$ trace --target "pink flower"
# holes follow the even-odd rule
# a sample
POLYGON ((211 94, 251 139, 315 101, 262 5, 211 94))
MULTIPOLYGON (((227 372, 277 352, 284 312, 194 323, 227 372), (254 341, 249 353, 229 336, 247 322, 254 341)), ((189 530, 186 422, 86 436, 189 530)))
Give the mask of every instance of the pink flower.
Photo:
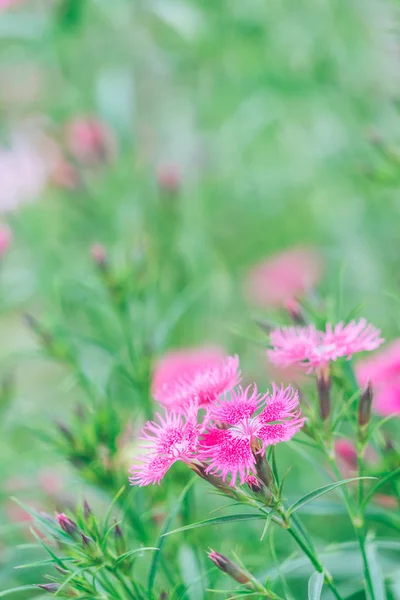
POLYGON ((373 386, 373 406, 380 415, 400 414, 400 339, 397 339, 386 346, 378 353, 367 359, 358 362, 356 366, 356 374, 360 386, 365 386, 370 381, 373 386))
POLYGON ((245 283, 245 292, 251 301, 260 306, 276 306, 281 307, 291 303, 294 299, 302 296, 316 285, 321 278, 322 270, 322 260, 316 251, 310 248, 298 247, 285 251, 259 263, 250 270, 245 283))
POLYGON ((23 0, 0 0, 0 11, 5 10, 14 6, 16 6, 22 3, 23 0))
POLYGON ((68 149, 72 155, 80 162, 92 165, 108 159, 114 155, 116 151, 116 142, 111 132, 106 125, 91 116, 75 117, 66 127, 66 142, 68 149))
POLYGON ((160 414, 156 414, 159 422, 149 421, 142 432, 142 438, 146 452, 131 468, 130 482, 142 486, 160 482, 172 465, 179 460, 190 464, 195 459, 197 450, 199 429, 194 411, 190 410, 183 415, 166 411, 164 419, 160 414))
POLYGON ((208 407, 208 417, 209 421, 208 432, 202 436, 199 454, 199 459, 210 463, 205 472, 220 475, 224 481, 230 476, 230 485, 235 485, 238 476, 241 484, 245 483, 250 475, 255 475, 255 453, 264 452, 266 447, 284 441, 290 440, 293 436, 304 424, 304 418, 300 417, 298 393, 289 386, 278 388, 274 385, 271 393, 259 395, 255 386, 244 389, 239 388, 231 393, 222 400, 208 407))
POLYGON ((204 406, 215 400, 221 395, 229 391, 240 382, 241 378, 239 367, 239 360, 237 356, 222 358, 218 351, 198 351, 191 353, 170 355, 159 364, 154 377, 152 386, 154 399, 172 410, 179 410, 186 405, 194 402, 199 406, 204 406))
POLYGON ((1 224, 0 222, 0 257, 3 256, 8 249, 11 244, 12 240, 12 233, 10 228, 5 224, 1 224))
POLYGON ((107 260, 107 253, 105 248, 102 244, 98 243, 94 243, 91 247, 90 250, 90 254, 92 259, 97 265, 101 266, 105 265, 105 264, 107 260))
POLYGON ((380 330, 367 323, 365 319, 360 319, 358 323, 352 321, 348 324, 340 323, 334 327, 327 325, 325 332, 316 330, 315 326, 297 327, 286 327, 271 331, 270 338, 272 349, 267 351, 268 357, 272 363, 282 366, 287 366, 298 364, 306 367, 310 370, 314 367, 319 367, 340 357, 345 357, 349 358, 355 353, 372 350, 379 347, 385 341, 380 336, 380 330))

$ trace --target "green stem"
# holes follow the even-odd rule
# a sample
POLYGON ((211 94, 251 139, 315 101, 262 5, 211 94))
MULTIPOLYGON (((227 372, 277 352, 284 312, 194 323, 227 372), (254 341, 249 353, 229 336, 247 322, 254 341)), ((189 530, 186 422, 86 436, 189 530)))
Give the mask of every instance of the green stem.
MULTIPOLYGON (((375 600, 375 596, 373 584, 369 568, 368 560, 366 552, 366 531, 363 514, 358 514, 361 504, 357 509, 346 486, 342 486, 341 489, 354 530, 360 548, 363 565, 363 569, 367 590, 371 600, 375 600)), ((342 477, 334 458, 328 457, 333 470, 339 481, 342 477)), ((363 499, 363 488, 359 486, 362 481, 362 480, 358 482, 358 500, 363 499)), ((358 451, 358 461, 360 461, 360 454, 358 451)), ((361 473, 363 468, 362 466, 361 473)))

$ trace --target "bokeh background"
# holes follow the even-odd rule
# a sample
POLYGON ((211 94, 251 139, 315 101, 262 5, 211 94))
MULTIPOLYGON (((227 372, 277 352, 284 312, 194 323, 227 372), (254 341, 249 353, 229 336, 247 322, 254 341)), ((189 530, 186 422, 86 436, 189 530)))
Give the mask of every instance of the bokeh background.
MULTIPOLYGON (((400 232, 400 90, 398 5, 394 0, 336 3, 326 0, 283 0, 279 2, 218 0, 0 0, 0 209, 5 239, 0 268, 2 414, 1 419, 0 590, 34 581, 36 576, 13 567, 35 558, 35 549, 15 547, 29 542, 28 524, 10 496, 53 512, 87 497, 102 507, 111 497, 93 488, 48 441, 56 429, 55 420, 69 423, 75 406, 86 401, 87 381, 96 394, 106 392, 127 419, 144 421, 140 401, 121 378, 109 385, 119 356, 129 349, 133 361, 146 348, 151 361, 169 348, 214 343, 240 354, 246 378, 268 383, 263 334, 255 320, 271 318, 271 311, 250 304, 242 290, 248 270, 258 261, 292 247, 313 247, 325 265, 319 293, 334 317, 345 318, 356 306, 391 339, 399 336, 400 232), (130 276, 135 293, 124 325, 114 315, 93 253, 98 243, 118 276, 130 276), (57 343, 73 347, 79 370, 72 371, 38 346, 37 322, 58 339, 57 343), (86 376, 83 389, 77 372, 86 376)), ((254 550, 252 539, 258 528, 250 524, 244 532, 232 526, 222 530, 248 557, 247 566, 266 571, 273 560, 267 544, 264 554, 254 550)), ((315 514, 309 526, 325 542, 348 540, 352 533, 345 518, 332 516, 320 522, 315 514)), ((307 490, 317 476, 298 456, 290 487, 307 490)), ((181 546, 182 573, 205 563, 204 550, 194 559, 187 546, 181 546)), ((193 495, 192 518, 197 521, 207 513, 207 500, 196 506, 193 495)), ((205 550, 217 534, 200 532, 198 546, 205 550)), ((205 585, 187 593, 190 600, 208 598, 205 585)), ((118 459, 128 472, 130 444, 118 459)), ((343 578, 352 560, 340 557, 343 578)), ((293 464, 294 452, 288 450, 281 462, 293 464)), ((274 308, 271 319, 282 322, 282 312, 274 308)), ((36 592, 21 593, 16 598, 40 597, 36 592)), ((172 505, 176 488, 172 486, 166 502, 172 505)), ((277 539, 277 550, 284 552, 285 539, 277 539)), ((162 491, 154 491, 155 500, 165 501, 162 491)), ((399 599, 399 584, 393 586, 393 599, 399 599)), ((396 553, 383 558, 394 566, 396 553)), ((178 466, 175 479, 187 477, 178 466)), ((149 505, 142 499, 144 520, 149 505)))

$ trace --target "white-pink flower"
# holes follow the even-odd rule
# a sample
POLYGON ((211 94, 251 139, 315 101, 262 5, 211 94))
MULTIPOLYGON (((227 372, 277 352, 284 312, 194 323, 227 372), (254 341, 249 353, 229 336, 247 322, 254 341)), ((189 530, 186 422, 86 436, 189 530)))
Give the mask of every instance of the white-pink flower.
POLYGON ((352 320, 349 324, 340 323, 333 327, 329 323, 324 331, 319 331, 314 326, 298 327, 285 327, 273 330, 270 335, 271 349, 267 351, 268 358, 272 363, 282 366, 287 366, 299 364, 310 369, 321 366, 342 357, 350 358, 353 354, 378 348, 384 341, 379 330, 364 319, 360 319, 358 323, 352 320))
POLYGON ((298 392, 293 390, 290 386, 286 388, 273 385, 272 392, 264 395, 258 394, 256 386, 250 386, 244 390, 240 388, 232 392, 222 400, 210 406, 208 410, 208 431, 202 436, 198 458, 208 464, 207 473, 220 475, 224 481, 229 477, 231 485, 235 485, 238 478, 241 484, 245 483, 250 475, 256 475, 255 464, 256 460, 255 453, 264 452, 267 446, 290 440, 294 435, 305 423, 298 407, 299 403, 298 392))

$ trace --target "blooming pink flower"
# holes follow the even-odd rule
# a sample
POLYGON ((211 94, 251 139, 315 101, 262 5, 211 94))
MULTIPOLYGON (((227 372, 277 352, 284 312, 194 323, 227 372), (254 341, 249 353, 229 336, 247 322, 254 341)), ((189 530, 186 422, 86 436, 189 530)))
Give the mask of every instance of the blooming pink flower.
POLYGON ((373 407, 381 415, 400 414, 400 339, 397 339, 386 346, 378 353, 365 360, 359 361, 356 365, 356 374, 360 386, 365 386, 370 381, 373 386, 373 407))
POLYGON ((325 332, 316 330, 315 326, 297 327, 287 327, 273 330, 270 335, 272 349, 267 351, 268 357, 272 363, 284 366, 299 364, 306 367, 310 370, 314 367, 318 367, 336 359, 340 357, 345 357, 349 358, 355 353, 372 350, 379 347, 385 341, 380 336, 380 330, 367 323, 365 319, 360 319, 358 323, 352 321, 348 324, 340 323, 334 327, 327 325, 325 332))
POLYGON ((199 429, 194 411, 190 410, 183 415, 166 411, 164 417, 157 413, 159 423, 149 420, 142 432, 142 438, 146 452, 131 468, 130 483, 143 486, 153 483, 159 483, 171 466, 179 460, 189 463, 195 459, 197 450, 199 429))
POLYGON ((232 392, 222 400, 209 406, 208 411, 208 417, 210 424, 207 432, 202 436, 198 459, 210 462, 205 472, 220 475, 224 481, 229 475, 231 479, 231 485, 235 485, 238 476, 241 484, 245 483, 248 477, 255 474, 255 457, 254 452, 264 452, 266 447, 284 441, 290 440, 293 436, 304 424, 304 418, 300 417, 298 392, 289 387, 278 388, 274 385, 271 393, 263 395, 258 394, 256 386, 250 386, 244 390, 240 388, 232 392))
POLYGON ((276 306, 280 307, 292 302, 294 298, 300 297, 315 286, 321 278, 322 270, 322 262, 318 253, 311 248, 297 247, 273 256, 255 265, 250 271, 245 282, 245 292, 251 301, 260 306, 276 306))
POLYGON ((190 402, 195 402, 199 406, 205 406, 217 399, 220 395, 229 391, 240 382, 241 378, 239 367, 239 361, 238 356, 221 358, 219 351, 195 351, 197 352, 186 356, 176 354, 166 359, 164 363, 160 363, 152 384, 154 398, 160 403, 173 410, 180 410, 190 402))

